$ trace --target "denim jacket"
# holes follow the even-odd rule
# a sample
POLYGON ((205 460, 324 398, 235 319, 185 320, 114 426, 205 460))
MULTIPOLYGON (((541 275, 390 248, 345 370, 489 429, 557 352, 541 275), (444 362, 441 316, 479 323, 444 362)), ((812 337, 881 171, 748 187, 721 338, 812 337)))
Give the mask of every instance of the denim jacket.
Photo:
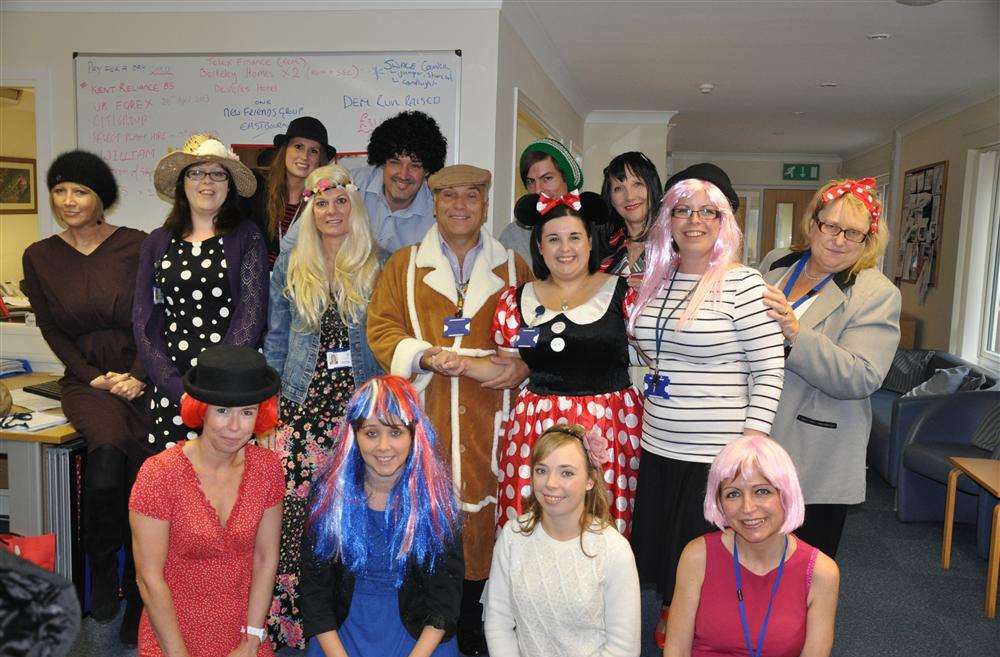
MULTIPOLYGON (((268 330, 264 342, 264 354, 268 364, 277 370, 281 377, 281 396, 298 404, 302 404, 314 374, 320 347, 320 331, 305 333, 294 329, 299 323, 299 317, 296 307, 284 294, 288 265, 291 249, 286 249, 281 252, 274 265, 270 283, 270 302, 268 316, 268 330)), ((369 347, 366 334, 367 314, 363 314, 358 324, 347 324, 352 364, 352 372, 356 385, 360 385, 373 376, 383 374, 369 347)), ((380 264, 385 259, 384 254, 379 253, 380 264)))

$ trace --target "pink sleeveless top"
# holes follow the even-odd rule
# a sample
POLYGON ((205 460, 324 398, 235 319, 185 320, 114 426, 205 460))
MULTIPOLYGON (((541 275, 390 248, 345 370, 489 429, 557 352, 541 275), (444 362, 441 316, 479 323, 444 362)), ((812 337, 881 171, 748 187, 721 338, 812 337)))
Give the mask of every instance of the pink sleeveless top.
MULTIPOLYGON (((695 623, 695 629, 691 655, 695 657, 748 656, 739 614, 732 555, 723 544, 721 531, 703 536, 706 543, 706 567, 695 623)), ((780 586, 776 595, 763 646, 762 657, 798 657, 804 645, 809 591, 818 550, 797 538, 797 549, 786 562, 780 586)), ((756 645, 776 574, 776 569, 763 576, 756 575, 741 565, 742 585, 752 643, 756 645)))

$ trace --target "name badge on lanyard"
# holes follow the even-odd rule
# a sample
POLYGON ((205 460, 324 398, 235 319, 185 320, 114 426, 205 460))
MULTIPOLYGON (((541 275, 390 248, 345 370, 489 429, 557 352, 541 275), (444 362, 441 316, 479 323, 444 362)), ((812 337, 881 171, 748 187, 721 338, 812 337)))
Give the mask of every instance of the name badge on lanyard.
POLYGON ((444 321, 443 333, 444 337, 456 337, 469 335, 470 331, 471 318, 461 317, 448 317, 444 321))
POLYGON ((154 285, 152 289, 153 305, 162 305, 164 302, 164 296, 162 290, 158 285, 154 285))
POLYGON ((670 380, 668 376, 657 373, 647 373, 644 377, 644 395, 648 397, 656 397, 664 399, 669 399, 669 394, 667 390, 670 380))
POLYGON ((338 369, 352 367, 352 357, 349 349, 345 349, 343 350, 328 350, 326 353, 326 364, 328 369, 338 369))
POLYGON ((516 337, 515 342, 515 346, 519 348, 533 348, 537 346, 539 337, 539 328, 534 328, 522 327, 516 337))

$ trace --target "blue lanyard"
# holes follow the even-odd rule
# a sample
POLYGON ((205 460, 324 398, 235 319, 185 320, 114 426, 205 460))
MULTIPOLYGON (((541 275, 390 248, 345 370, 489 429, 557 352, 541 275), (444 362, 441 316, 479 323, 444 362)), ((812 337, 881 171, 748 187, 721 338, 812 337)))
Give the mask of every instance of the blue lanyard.
MULTIPOLYGON (((788 297, 794 285, 804 268, 811 255, 811 250, 806 250, 803 256, 796 265, 792 273, 789 277, 783 290, 783 294, 788 297)), ((829 274, 804 295, 794 303, 791 306, 793 310, 817 293, 833 276, 833 274, 829 274)))
POLYGON ((750 657, 757 657, 761 656, 767 629, 774 601, 782 578, 788 544, 788 539, 786 534, 784 545, 775 580, 771 591, 767 609, 760 630, 756 648, 751 644, 750 631, 742 589, 742 585, 736 534, 733 533, 733 560, 739 612, 746 647, 750 657))

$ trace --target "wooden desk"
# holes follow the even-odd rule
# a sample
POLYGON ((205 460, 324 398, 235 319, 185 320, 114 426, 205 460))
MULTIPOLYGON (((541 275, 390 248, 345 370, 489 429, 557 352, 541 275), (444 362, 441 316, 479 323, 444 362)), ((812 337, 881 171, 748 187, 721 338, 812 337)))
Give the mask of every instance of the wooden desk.
MULTIPOLYGON (((949 472, 947 491, 941 566, 945 569, 950 568, 954 513, 958 478, 964 474, 968 476, 995 497, 1000 497, 1000 460, 960 457, 949 457, 949 461, 956 467, 949 472)), ((986 616, 991 619, 996 617, 998 582, 1000 571, 1000 501, 993 508, 985 604, 986 616)))
MULTIPOLYGON (((41 534, 45 530, 44 505, 44 473, 41 449, 44 444, 62 444, 79 437, 72 426, 68 423, 36 432, 25 432, 0 430, 0 453, 6 453, 8 460, 8 478, 10 531, 27 535, 41 534)), ((60 375, 35 373, 4 378, 3 383, 12 390, 28 385, 59 379, 60 375)), ((60 407, 47 412, 62 414, 60 407)), ((26 410, 15 405, 15 409, 26 410)))

